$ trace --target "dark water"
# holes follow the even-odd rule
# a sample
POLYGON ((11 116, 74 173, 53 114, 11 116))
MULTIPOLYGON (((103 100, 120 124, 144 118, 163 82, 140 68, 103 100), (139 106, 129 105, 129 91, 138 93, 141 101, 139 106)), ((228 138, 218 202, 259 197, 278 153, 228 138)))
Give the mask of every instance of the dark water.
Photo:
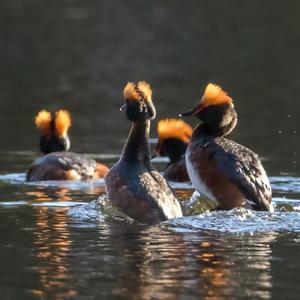
MULTIPOLYGON (((0 220, 0 299, 272 299, 299 299, 300 233, 299 97, 300 85, 299 67, 300 25, 298 1, 155 1, 21 1, 11 0, 0 3, 0 220), (152 84, 158 116, 152 127, 154 138, 156 121, 163 117, 174 117, 191 106, 199 98, 206 83, 212 81, 222 85, 234 99, 240 122, 231 138, 260 153, 271 180, 274 192, 275 213, 257 213, 243 210, 198 214, 154 226, 143 226, 112 215, 111 208, 97 198, 105 192, 103 181, 92 183, 56 183, 24 184, 24 171, 38 154, 38 135, 33 125, 33 116, 40 108, 55 110, 62 107, 70 110, 74 118, 71 133, 73 151, 87 153, 111 165, 117 160, 129 128, 128 122, 118 109, 122 102, 122 88, 127 81, 145 79, 152 84)), ((180 199, 187 199, 193 192, 190 185, 173 185, 180 199)), ((162 170, 165 162, 160 160, 154 164, 162 170)))

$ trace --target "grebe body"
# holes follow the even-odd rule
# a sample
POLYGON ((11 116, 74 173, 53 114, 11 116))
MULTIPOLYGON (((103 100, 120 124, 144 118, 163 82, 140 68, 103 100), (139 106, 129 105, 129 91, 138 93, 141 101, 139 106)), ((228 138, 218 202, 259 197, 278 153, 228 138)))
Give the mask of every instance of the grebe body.
POLYGON ((202 121, 194 130, 186 152, 186 161, 188 174, 194 186, 198 191, 217 203, 219 209, 231 209, 237 207, 241 207, 250 208, 256 210, 273 211, 271 187, 267 176, 257 154, 245 147, 224 137, 233 130, 237 122, 237 116, 231 98, 219 87, 210 83, 206 89, 201 101, 190 111, 182 115, 194 115, 202 121))
POLYGON ((161 156, 167 156, 170 160, 164 171, 164 177, 168 180, 178 182, 186 182, 190 181, 187 171, 186 167, 185 156, 186 149, 190 138, 192 133, 192 128, 188 124, 183 121, 179 119, 164 119, 159 121, 157 126, 158 138, 158 142, 156 148, 156 153, 161 156))
POLYGON ((84 181, 100 179, 105 177, 108 171, 108 167, 103 164, 98 163, 94 160, 83 155, 67 151, 65 152, 55 152, 47 154, 35 160, 29 168, 27 172, 27 181, 36 181, 59 180, 84 180, 84 181))
POLYGON ((68 134, 68 130, 71 125, 71 118, 69 112, 62 110, 57 111, 53 119, 50 112, 43 110, 38 113, 35 119, 35 124, 41 133, 40 140, 40 150, 45 155, 37 159, 32 163, 27 172, 26 177, 27 181, 65 180, 88 180, 101 178, 105 177, 109 169, 104 164, 98 163, 94 160, 89 158, 84 155, 79 154, 68 151, 70 147, 70 140, 68 134))
POLYGON ((162 221, 173 218, 183 216, 180 205, 164 178, 152 167, 150 160, 149 138, 150 124, 150 119, 155 118, 155 109, 152 100, 152 91, 149 85, 145 82, 139 82, 138 84, 128 83, 125 87, 124 92, 125 106, 127 118, 131 121, 131 129, 127 140, 124 147, 119 161, 110 170, 105 179, 107 192, 110 199, 115 206, 130 217, 140 222, 150 224, 156 224, 162 221))

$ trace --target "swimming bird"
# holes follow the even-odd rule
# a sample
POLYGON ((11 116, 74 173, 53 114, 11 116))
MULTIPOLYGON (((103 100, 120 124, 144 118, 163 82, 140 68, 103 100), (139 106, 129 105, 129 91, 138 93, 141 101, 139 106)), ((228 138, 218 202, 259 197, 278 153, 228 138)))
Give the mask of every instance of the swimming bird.
POLYGON ((121 211, 133 219, 143 223, 151 224, 155 224, 168 219, 182 216, 181 206, 165 180, 154 168, 151 164, 149 141, 150 120, 155 118, 156 111, 152 101, 152 91, 149 84, 143 81, 136 83, 129 82, 125 87, 123 93, 125 102, 124 106, 127 118, 131 121, 131 129, 119 160, 110 170, 105 179, 107 192, 108 195, 113 204, 121 211))
POLYGON ((29 168, 26 177, 27 181, 56 180, 88 180, 102 178, 106 175, 109 169, 104 164, 98 163, 94 160, 80 154, 69 152, 70 142, 68 131, 71 125, 71 116, 69 112, 61 109, 55 113, 54 118, 49 111, 42 110, 35 116, 35 124, 40 133, 40 150, 45 155, 35 160, 29 168))
POLYGON ((212 200, 217 202, 219 209, 231 209, 237 207, 243 207, 263 211, 273 211, 272 198, 272 194, 269 180, 257 154, 245 147, 231 140, 226 137, 235 127, 237 123, 237 114, 235 110, 232 98, 216 84, 208 84, 200 101, 189 111, 182 114, 182 116, 186 116, 193 115, 201 121, 202 121, 194 130, 186 152, 186 163, 189 176, 196 190, 212 200))
POLYGON ((179 182, 186 182, 190 181, 187 171, 186 167, 185 156, 185 152, 190 138, 192 134, 192 127, 182 120, 178 119, 163 119, 158 122, 157 128, 158 136, 158 142, 156 148, 156 153, 161 156, 167 156, 170 160, 164 172, 164 177, 168 180, 179 182))

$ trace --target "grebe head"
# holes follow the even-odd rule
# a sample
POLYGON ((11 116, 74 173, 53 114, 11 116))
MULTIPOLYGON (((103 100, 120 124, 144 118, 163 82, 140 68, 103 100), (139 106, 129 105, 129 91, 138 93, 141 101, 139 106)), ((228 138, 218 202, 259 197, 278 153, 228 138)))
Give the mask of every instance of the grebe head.
POLYGON ((41 152, 45 154, 58 151, 67 151, 70 147, 70 140, 68 134, 68 130, 71 125, 71 118, 69 112, 61 109, 55 113, 54 119, 49 111, 43 110, 38 113, 35 118, 35 124, 41 134, 40 139, 40 148, 41 152))
POLYGON ((229 134, 233 130, 236 125, 237 121, 237 114, 234 108, 233 101, 221 87, 215 84, 209 83, 206 88, 204 93, 201 99, 191 110, 181 114, 183 116, 194 115, 204 123, 207 129, 218 130, 223 133, 221 135, 229 134))
POLYGON ((152 91, 150 85, 144 81, 140 81, 136 84, 131 82, 128 82, 124 89, 123 94, 125 102, 126 114, 128 119, 133 122, 138 121, 144 121, 148 119, 154 119, 156 115, 156 111, 154 106, 152 102, 152 91))
POLYGON ((157 128, 158 134, 159 139, 157 144, 156 149, 157 154, 163 156, 167 156, 170 158, 171 162, 179 160, 185 152, 190 138, 192 134, 192 130, 191 126, 186 123, 182 120, 178 119, 163 119, 158 122, 157 128))

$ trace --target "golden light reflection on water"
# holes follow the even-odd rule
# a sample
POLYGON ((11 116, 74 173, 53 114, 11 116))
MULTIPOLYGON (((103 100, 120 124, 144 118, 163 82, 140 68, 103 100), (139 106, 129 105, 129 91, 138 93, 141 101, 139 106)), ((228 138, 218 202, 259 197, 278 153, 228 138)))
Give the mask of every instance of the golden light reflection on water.
MULTIPOLYGON (((134 286, 130 286, 130 290, 127 290, 128 295, 134 295, 134 299, 160 299, 165 300, 174 299, 174 287, 177 291, 183 283, 181 274, 185 272, 186 268, 184 265, 179 263, 178 258, 184 258, 186 249, 184 246, 184 242, 181 236, 167 234, 157 227, 149 227, 140 232, 138 236, 138 243, 132 246, 126 245, 124 252, 124 256, 131 274, 134 274, 134 286)), ((121 290, 116 288, 113 292, 117 295, 119 295, 121 290)))
POLYGON ((160 232, 157 228, 148 228, 140 237, 142 246, 133 250, 127 249, 125 254, 129 262, 135 266, 130 269, 135 275, 135 281, 134 294, 137 299, 174 299, 174 294, 184 299, 185 295, 198 295, 207 300, 230 299, 239 295, 252 296, 259 299, 270 299, 272 283, 271 268, 271 254, 270 244, 277 234, 268 234, 268 236, 259 236, 253 240, 253 246, 249 241, 238 240, 236 246, 225 240, 223 245, 220 241, 203 240, 196 244, 185 239, 185 236, 175 235, 170 236, 160 232), (135 265, 129 260, 138 258, 139 263, 135 265))
POLYGON ((41 201, 46 201, 53 200, 53 198, 48 196, 45 192, 41 190, 42 191, 28 191, 26 192, 27 196, 34 198, 34 200, 41 201))
POLYGON ((63 201, 72 201, 71 194, 70 190, 66 188, 59 188, 59 189, 52 191, 51 190, 51 194, 46 190, 27 191, 26 193, 32 200, 33 201, 42 202, 47 201, 56 201, 54 200, 63 201))
POLYGON ((72 243, 68 227, 69 219, 66 213, 66 209, 61 209, 58 211, 50 211, 49 208, 41 207, 38 211, 36 222, 36 229, 34 233, 34 241, 35 255, 37 259, 37 263, 35 269, 39 277, 41 287, 32 291, 32 293, 38 296, 42 299, 50 299, 60 300, 69 298, 75 296, 76 292, 72 285, 73 280, 72 275, 69 271, 67 259, 72 243))
MULTIPOLYGON (((56 201, 74 201, 74 196, 77 192, 67 187, 64 187, 56 186, 55 189, 50 189, 46 187, 37 187, 37 190, 25 191, 25 193, 31 201, 31 202, 56 201)), ((105 192, 105 187, 102 185, 95 185, 91 184, 91 186, 80 189, 80 187, 78 187, 79 190, 77 191, 78 195, 84 195, 85 199, 88 195, 93 196, 96 198, 100 195, 104 194, 105 192)))
POLYGON ((204 293, 203 294, 204 299, 210 300, 221 299, 226 296, 232 295, 232 289, 230 288, 232 279, 232 272, 226 263, 225 258, 217 250, 213 242, 204 241, 199 244, 199 252, 195 256, 198 262, 199 266, 199 272, 198 274, 201 279, 204 293))
POLYGON ((200 263, 199 275, 202 279, 205 292, 204 299, 209 300, 223 299, 224 296, 234 297, 238 294, 242 294, 250 296, 254 298, 263 299, 271 299, 272 278, 271 271, 271 264, 272 252, 269 244, 274 240, 277 234, 269 234, 265 235, 260 235, 254 238, 242 238, 237 244, 221 244, 213 242, 201 242, 199 245, 200 251, 196 256, 200 263), (242 286, 246 287, 242 292, 237 292, 242 286), (249 242, 253 239, 253 243, 249 242))

